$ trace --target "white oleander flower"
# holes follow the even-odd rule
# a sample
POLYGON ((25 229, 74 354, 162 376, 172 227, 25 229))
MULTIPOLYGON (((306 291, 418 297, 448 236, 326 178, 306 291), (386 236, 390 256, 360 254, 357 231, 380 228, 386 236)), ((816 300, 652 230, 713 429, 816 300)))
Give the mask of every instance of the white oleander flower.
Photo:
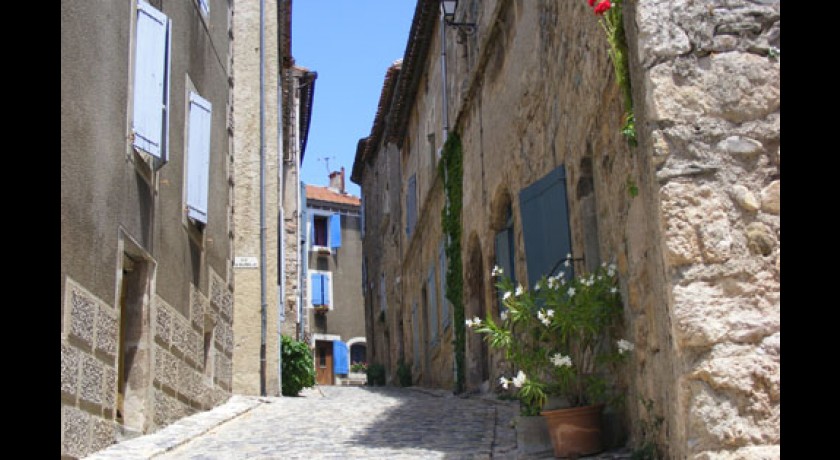
POLYGON ((471 319, 467 319, 465 322, 466 326, 469 328, 471 328, 473 325, 473 321, 471 319))
POLYGON ((560 353, 555 353, 551 358, 552 363, 557 367, 561 367, 566 366, 571 367, 572 365, 571 356, 564 356, 560 353))
POLYGON ((504 389, 508 389, 511 382, 511 380, 506 379, 503 375, 499 380, 500 383, 504 389))
POLYGON ((551 322, 550 318, 545 317, 540 320, 544 326, 548 327, 549 325, 550 327, 551 322))
POLYGON ((496 277, 494 276, 499 276, 503 274, 503 269, 500 267, 496 265, 495 264, 491 273, 491 276, 496 277))
POLYGON ((517 286, 515 294, 517 297, 522 295, 524 291, 524 289, 521 285, 521 284, 517 286))
POLYGON ((617 341, 618 350, 619 348, 619 354, 624 354, 624 353, 629 351, 633 351, 635 347, 633 343, 628 341, 624 339, 621 339, 617 341))
POLYGON ((473 324, 476 328, 477 327, 481 325, 481 319, 477 316, 473 318, 473 324))
POLYGON ((553 317, 555 312, 554 311, 553 309, 548 309, 546 312, 546 316, 549 318, 553 317))
POLYGON ((503 301, 508 299, 513 293, 510 291, 506 291, 503 296, 503 301))
POLYGON ((575 288, 573 287, 568 289, 568 294, 570 297, 574 296, 575 292, 575 288))
POLYGON ((521 388, 527 380, 526 376, 522 370, 520 370, 517 374, 512 380, 513 385, 518 388, 521 388))
POLYGON ((618 292, 617 288, 616 287, 612 287, 610 290, 610 293, 614 294, 618 292))
POLYGON ((534 285, 534 289, 532 289, 536 292, 540 290, 540 283, 538 282, 534 285))
POLYGON ((504 311, 502 311, 500 315, 502 321, 506 321, 508 317, 508 311, 506 310, 504 311))

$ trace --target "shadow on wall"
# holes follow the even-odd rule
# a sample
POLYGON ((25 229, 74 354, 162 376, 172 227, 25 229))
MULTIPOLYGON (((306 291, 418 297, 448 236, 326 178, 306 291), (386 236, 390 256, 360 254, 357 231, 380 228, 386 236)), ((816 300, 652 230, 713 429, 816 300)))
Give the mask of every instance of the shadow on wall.
POLYGON ((494 409, 492 405, 478 400, 464 399, 449 395, 442 397, 424 393, 420 391, 388 387, 361 387, 365 390, 397 399, 400 403, 381 415, 363 434, 353 438, 348 442, 368 448, 399 449, 420 449, 444 454, 444 458, 472 458, 473 455, 485 453, 489 456, 491 448, 493 424, 487 422, 494 409), (458 410, 453 410, 451 400, 458 398, 458 410))

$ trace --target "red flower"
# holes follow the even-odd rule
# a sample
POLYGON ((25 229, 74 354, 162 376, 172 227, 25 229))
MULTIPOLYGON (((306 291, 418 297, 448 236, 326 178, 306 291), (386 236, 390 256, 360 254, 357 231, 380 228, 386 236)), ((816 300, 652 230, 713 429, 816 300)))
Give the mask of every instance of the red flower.
POLYGON ((596 15, 601 15, 605 12, 611 8, 611 4, 609 0, 603 0, 596 6, 594 11, 596 15))
POLYGON ((594 4, 596 0, 588 0, 588 3, 590 7, 594 7, 594 4))

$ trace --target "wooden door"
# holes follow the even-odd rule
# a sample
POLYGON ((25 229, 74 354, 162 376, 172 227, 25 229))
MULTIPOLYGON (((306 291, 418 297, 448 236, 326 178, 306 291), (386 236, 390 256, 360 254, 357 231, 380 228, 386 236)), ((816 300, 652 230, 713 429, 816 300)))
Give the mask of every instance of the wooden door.
POLYGON ((316 383, 320 385, 333 385, 333 376, 333 343, 330 341, 322 341, 318 340, 316 343, 315 370, 316 368, 316 383))

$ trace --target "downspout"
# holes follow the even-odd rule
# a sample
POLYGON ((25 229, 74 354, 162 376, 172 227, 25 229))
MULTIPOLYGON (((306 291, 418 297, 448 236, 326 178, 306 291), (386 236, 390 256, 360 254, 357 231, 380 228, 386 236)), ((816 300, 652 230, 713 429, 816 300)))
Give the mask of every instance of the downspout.
POLYGON ((260 356, 260 396, 266 396, 266 345, 267 313, 266 287, 267 283, 266 276, 266 238, 265 205, 265 174, 264 117, 264 0, 260 0, 260 71, 259 75, 260 81, 260 115, 259 119, 260 129, 260 150, 259 154, 260 160, 260 272, 261 294, 261 333, 260 356))
POLYGON ((439 29, 440 27, 441 55, 441 64, 442 110, 442 120, 443 124, 442 128, 443 134, 443 145, 448 138, 449 123, 448 116, 448 105, 446 79, 447 81, 446 60, 446 46, 445 21, 443 11, 441 11, 439 29))

